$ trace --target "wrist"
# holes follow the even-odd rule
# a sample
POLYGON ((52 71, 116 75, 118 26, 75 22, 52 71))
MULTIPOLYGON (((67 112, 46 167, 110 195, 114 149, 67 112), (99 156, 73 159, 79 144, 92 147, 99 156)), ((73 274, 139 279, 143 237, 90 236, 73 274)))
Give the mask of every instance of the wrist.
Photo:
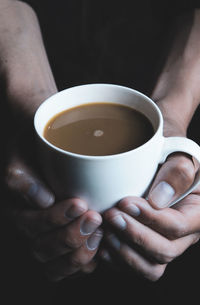
POLYGON ((47 69, 46 73, 34 73, 28 77, 26 77, 25 73, 10 73, 10 70, 4 81, 4 95, 5 101, 9 107, 9 111, 12 113, 13 119, 17 119, 19 123, 24 121, 32 121, 34 116, 35 112, 42 102, 46 100, 49 97, 57 92, 56 86, 52 76, 47 69))
POLYGON ((189 104, 189 100, 191 99, 188 98, 186 103, 186 98, 185 94, 182 98, 180 96, 176 95, 172 96, 170 95, 156 101, 156 103, 159 108, 160 109, 163 116, 164 124, 164 135, 167 136, 186 136, 188 127, 193 114, 193 113, 190 108, 190 110, 189 111, 190 106, 186 108, 186 104, 190 105, 189 104))
POLYGON ((189 90, 184 88, 179 88, 179 90, 173 90, 169 91, 169 93, 161 95, 161 97, 156 97, 156 95, 153 95, 152 99, 156 102, 162 113, 164 120, 164 132, 168 133, 170 129, 170 135, 174 135, 181 136, 186 136, 187 132, 187 129, 198 104, 189 90), (174 133, 173 130, 171 130, 174 129, 174 133))

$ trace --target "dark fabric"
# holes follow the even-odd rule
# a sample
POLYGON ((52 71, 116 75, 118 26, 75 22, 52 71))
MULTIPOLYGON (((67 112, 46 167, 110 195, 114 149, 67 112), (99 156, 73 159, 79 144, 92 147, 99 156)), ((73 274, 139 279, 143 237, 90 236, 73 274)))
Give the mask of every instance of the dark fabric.
MULTIPOLYGON (((42 30, 47 51, 56 81, 59 89, 85 83, 106 82, 124 85, 140 90, 145 93, 150 94, 158 74, 164 62, 168 46, 166 42, 167 34, 175 17, 200 4, 190 1, 110 1, 78 0, 68 1, 64 0, 54 1, 47 0, 37 1, 26 1, 31 4, 38 15, 42 30)), ((113 270, 102 264, 94 274, 80 278, 68 279, 58 284, 47 283, 40 271, 44 267, 30 258, 26 243, 7 225, 7 221, 2 216, 1 225, 1 289, 1 299, 5 301, 1 304, 10 305, 14 302, 18 304, 38 305, 85 304, 114 304, 118 302, 125 304, 156 304, 161 305, 188 304, 193 305, 198 303, 199 287, 199 245, 192 246, 186 253, 170 264, 164 276, 157 283, 151 283, 130 272, 113 270)), ((197 111, 189 129, 189 136, 200 143, 197 126, 199 119, 199 111, 197 111)))
POLYGON ((167 47, 169 29, 173 24, 174 18, 195 6, 192 1, 159 1, 155 0, 151 1, 142 0, 138 1, 123 1, 105 0, 101 1, 83 0, 66 1, 62 0, 57 2, 45 0, 41 2, 37 0, 28 1, 37 12, 40 21, 46 47, 58 87, 61 89, 79 84, 94 82, 107 82, 130 86, 146 93, 150 92, 156 77, 159 72, 159 68, 158 64, 164 60, 163 53, 166 53, 167 47))

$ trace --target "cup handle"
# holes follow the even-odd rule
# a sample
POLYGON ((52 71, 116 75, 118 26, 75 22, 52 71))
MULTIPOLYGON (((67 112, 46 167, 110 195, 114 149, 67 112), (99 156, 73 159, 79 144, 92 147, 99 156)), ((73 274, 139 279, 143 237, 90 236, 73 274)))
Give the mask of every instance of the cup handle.
MULTIPOLYGON (((167 137, 169 138, 162 137, 164 138, 164 142, 163 149, 161 155, 161 159, 160 163, 164 163, 168 155, 175 152, 183 152, 188 154, 194 157, 199 163, 200 165, 200 147, 198 144, 191 140, 187 138, 183 137, 167 137)), ((174 205, 176 203, 181 200, 194 190, 200 183, 200 168, 199 168, 195 176, 195 178, 191 186, 181 195, 173 201, 171 202, 170 206, 174 205)))

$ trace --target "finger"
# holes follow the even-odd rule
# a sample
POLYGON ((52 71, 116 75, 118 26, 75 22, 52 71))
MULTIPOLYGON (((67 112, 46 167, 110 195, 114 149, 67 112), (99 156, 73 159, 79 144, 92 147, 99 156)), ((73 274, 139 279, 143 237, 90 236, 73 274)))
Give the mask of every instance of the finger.
POLYGON ((113 260, 110 253, 108 249, 104 248, 102 249, 100 249, 99 253, 99 257, 106 262, 110 264, 111 263, 113 263, 113 260))
POLYGON ((37 210, 33 210, 27 209, 18 211, 11 211, 14 215, 15 220, 18 230, 26 236, 31 238, 35 238, 39 234, 45 233, 59 228, 65 226, 71 222, 85 213, 88 209, 87 203, 79 198, 70 198, 56 204, 47 209, 37 210))
POLYGON ((97 263, 95 260, 91 260, 90 262, 86 264, 81 266, 80 269, 82 273, 89 274, 93 272, 94 272, 94 271, 97 267, 98 264, 97 263))
POLYGON ((200 200, 199 195, 195 194, 190 194, 172 209, 173 208, 167 208, 159 210, 152 208, 146 200, 142 198, 136 197, 128 197, 119 202, 118 207, 119 209, 157 232, 172 240, 200 231, 200 225, 199 221, 200 215, 200 200))
POLYGON ((105 217, 108 222, 116 231, 121 237, 124 240, 132 247, 136 247, 143 254, 148 257, 149 257, 159 264, 168 263, 181 254, 191 245, 196 241, 198 237, 198 233, 189 235, 178 239, 173 241, 169 240, 160 234, 148 227, 141 223, 137 221, 132 217, 124 213, 119 211, 117 208, 113 208, 105 213, 105 217))
POLYGON ((23 161, 16 158, 11 161, 7 169, 5 177, 5 182, 9 190, 13 192, 22 198, 26 200, 27 205, 37 208, 47 208, 53 205, 55 200, 55 196, 52 192, 30 167, 27 166, 23 161))
POLYGON ((169 157, 167 161, 163 164, 157 175, 149 192, 148 196, 148 200, 153 207, 160 209, 169 206, 172 201, 179 196, 185 192, 191 185, 194 180, 195 174, 195 168, 194 164, 191 159, 185 155, 181 154, 174 154, 169 157))
POLYGON ((151 260, 149 260, 136 251, 133 247, 131 247, 119 240, 114 234, 110 233, 107 237, 107 241, 109 242, 111 249, 111 250, 115 251, 115 255, 117 254, 123 261, 125 263, 132 269, 137 273, 143 277, 151 281, 157 281, 163 274, 167 265, 168 264, 160 264, 156 263, 151 260))
MULTIPOLYGON (((98 256, 111 270, 121 272, 121 270, 127 270, 125 269, 127 262, 125 265, 124 262, 124 258, 121 259, 119 253, 116 252, 116 250, 112 251, 112 245, 110 248, 108 244, 107 246, 105 240, 103 245, 108 247, 99 250, 98 255, 98 256)), ((108 234, 108 232, 105 233, 108 234)))
MULTIPOLYGON (((73 251, 81 247, 85 243, 87 244, 87 248, 91 250, 96 247, 95 240, 95 234, 92 239, 92 237, 90 237, 97 229, 101 224, 102 220, 101 215, 94 211, 88 211, 83 215, 79 218, 66 226, 62 228, 57 230, 41 236, 37 238, 33 247, 33 251, 34 255, 38 260, 42 262, 46 262, 73 251)), ((97 242, 99 237, 97 236, 97 242)))
MULTIPOLYGON (((63 279, 71 275, 76 273, 81 270, 86 270, 87 266, 91 267, 93 263, 92 261, 98 249, 98 247, 103 235, 101 230, 98 229, 97 231, 93 233, 83 245, 79 248, 71 253, 58 258, 50 262, 49 262, 45 265, 46 269, 46 273, 49 280, 54 281, 58 281, 63 279)), ((91 268, 90 271, 92 270, 91 268)))

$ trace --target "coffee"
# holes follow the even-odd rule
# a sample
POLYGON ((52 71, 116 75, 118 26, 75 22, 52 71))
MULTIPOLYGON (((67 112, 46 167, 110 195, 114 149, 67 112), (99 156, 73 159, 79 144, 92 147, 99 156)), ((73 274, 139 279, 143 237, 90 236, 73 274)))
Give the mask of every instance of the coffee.
POLYGON ((46 125, 43 134, 47 141, 48 141, 59 148, 71 152, 84 155, 97 156, 101 156, 117 154, 129 151, 138 147, 145 143, 153 136, 154 132, 153 127, 149 120, 141 113, 130 107, 119 104, 100 102, 95 103, 86 104, 66 110, 54 116, 46 125))

